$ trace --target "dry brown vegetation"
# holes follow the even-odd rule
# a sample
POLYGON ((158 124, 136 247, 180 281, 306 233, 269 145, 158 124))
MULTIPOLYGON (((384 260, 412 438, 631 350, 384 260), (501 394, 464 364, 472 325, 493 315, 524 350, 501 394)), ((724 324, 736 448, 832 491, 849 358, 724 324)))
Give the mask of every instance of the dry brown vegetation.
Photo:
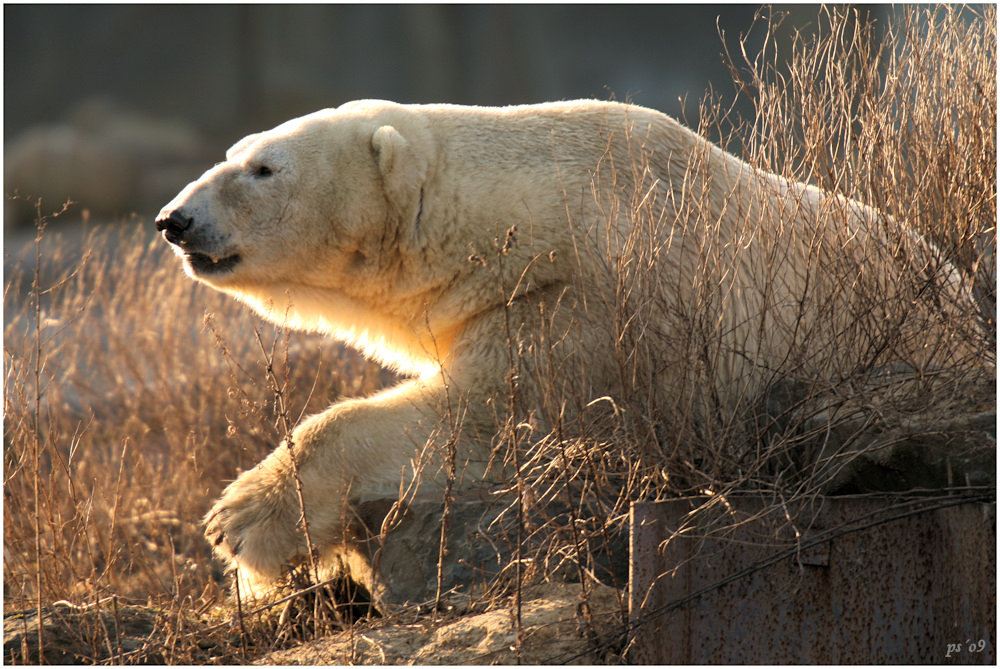
MULTIPOLYGON (((665 360, 683 360, 691 388, 712 387, 720 351, 720 267, 707 252, 696 276, 699 291, 685 312, 671 314, 690 324, 681 342, 649 327, 677 281, 656 264, 658 216, 640 201, 617 203, 634 211, 637 235, 619 242, 628 252, 607 267, 617 278, 607 335, 616 338, 623 396, 597 398, 587 393, 585 356, 534 345, 535 369, 548 371, 539 415, 531 413, 514 383, 498 420, 497 456, 509 464, 510 516, 524 550, 492 593, 521 593, 521 583, 572 566, 585 598, 596 573, 590 548, 608 542, 634 500, 750 489, 785 500, 823 493, 851 472, 864 431, 874 422, 931 411, 943 396, 953 402, 967 379, 995 366, 996 112, 996 17, 991 7, 902 9, 881 34, 847 11, 823 10, 816 35, 796 37, 791 65, 774 48, 779 17, 760 18, 769 40, 760 56, 732 56, 734 78, 759 111, 748 123, 735 122, 710 98, 701 107, 700 129, 756 166, 854 198, 888 215, 878 220, 891 244, 881 253, 913 254, 904 229, 924 233, 957 268, 971 300, 941 307, 946 281, 939 268, 911 262, 913 282, 894 292, 857 282, 863 268, 854 258, 841 258, 836 282, 821 289, 837 292, 850 285, 871 313, 885 314, 883 331, 863 334, 880 346, 856 347, 859 331, 845 326, 834 339, 805 337, 785 363, 767 371, 763 392, 742 395, 735 408, 710 394, 663 398, 655 381, 665 360), (551 504, 569 505, 562 521, 527 527, 523 512, 551 504), (817 358, 836 362, 836 374, 816 376, 817 358), (836 433, 839 445, 832 452, 819 436, 836 433), (914 337, 922 338, 919 360, 912 356, 914 337)), ((343 397, 369 394, 393 381, 390 374, 327 341, 263 324, 235 301, 185 278, 165 245, 140 233, 89 233, 80 253, 50 233, 40 211, 35 256, 8 263, 4 300, 4 612, 41 608, 63 626, 64 640, 40 639, 44 660, 203 662, 247 662, 272 647, 340 628, 345 621, 316 598, 268 618, 233 609, 212 563, 198 522, 227 481, 262 458, 284 434, 275 389, 292 420, 343 397), (134 605, 143 605, 146 626, 138 633, 124 623, 134 605), (102 614, 81 621, 82 607, 102 614)), ((38 634, 3 653, 8 664, 38 661, 38 634)), ((831 295, 816 288, 802 299, 821 303, 831 295)), ((518 366, 516 327, 511 334, 512 367, 518 366)), ((699 216, 698 193, 691 193, 692 222, 699 216)), ((438 447, 447 448, 453 421, 438 447)))
MULTIPOLYGON (((274 331, 234 301, 186 279, 166 246, 139 230, 121 234, 106 230, 86 236, 83 258, 72 258, 59 236, 39 232, 39 272, 14 272, 5 293, 5 607, 10 610, 63 601, 101 604, 101 608, 149 603, 164 607, 162 625, 176 626, 175 617, 192 615, 224 600, 199 523, 210 502, 239 468, 251 468, 280 439, 264 359, 272 354, 279 377, 301 391, 292 397, 291 413, 316 412, 339 397, 369 394, 392 378, 356 355, 312 336, 274 331), (264 346, 252 336, 255 329, 263 333, 264 346), (286 366, 282 350, 296 362, 286 366)), ((181 640, 165 660, 198 661, 181 640)))

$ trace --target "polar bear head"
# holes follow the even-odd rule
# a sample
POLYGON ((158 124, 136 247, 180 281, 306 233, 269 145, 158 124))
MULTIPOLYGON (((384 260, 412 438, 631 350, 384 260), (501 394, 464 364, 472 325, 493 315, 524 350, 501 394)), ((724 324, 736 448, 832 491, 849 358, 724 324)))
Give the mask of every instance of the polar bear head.
POLYGON ((394 262, 393 253, 401 253, 420 211, 421 190, 428 166, 427 142, 412 141, 426 133, 415 116, 401 106, 377 101, 355 102, 289 121, 267 132, 251 135, 236 143, 226 154, 226 159, 183 189, 157 216, 156 227, 182 258, 187 274, 218 289, 249 299, 282 289, 346 290, 394 262), (394 240, 396 248, 387 248, 387 240, 394 240))

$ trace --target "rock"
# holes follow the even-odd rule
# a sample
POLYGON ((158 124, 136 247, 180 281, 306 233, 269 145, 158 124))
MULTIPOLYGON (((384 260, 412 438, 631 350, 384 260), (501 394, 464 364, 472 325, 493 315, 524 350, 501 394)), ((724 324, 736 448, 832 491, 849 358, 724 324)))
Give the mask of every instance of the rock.
POLYGON ((21 223, 35 216, 34 202, 41 198, 44 215, 57 210, 69 199, 98 215, 128 212, 129 201, 137 187, 136 165, 131 155, 125 150, 67 124, 32 127, 7 144, 4 157, 4 189, 6 194, 17 194, 30 200, 7 208, 21 223))
MULTIPOLYGON (((440 493, 424 493, 401 507, 401 514, 383 536, 379 531, 395 500, 370 500, 356 504, 357 520, 351 531, 359 540, 339 554, 339 570, 369 591, 377 608, 385 612, 401 606, 435 601, 438 590, 438 567, 444 506, 440 493)), ((511 498, 498 496, 491 498, 484 491, 472 490, 458 493, 448 512, 449 521, 441 572, 441 592, 455 591, 467 594, 478 586, 484 587, 513 562, 517 540, 516 518, 511 498)), ((594 572, 605 582, 623 589, 628 579, 627 527, 609 537, 610 550, 605 550, 603 537, 590 541, 588 547, 595 559, 594 572)), ((530 532, 547 523, 569 524, 568 509, 564 504, 551 504, 542 509, 532 507, 526 510, 523 554, 529 561, 538 558, 540 537, 530 532)), ((565 580, 578 580, 576 562, 568 559, 558 571, 565 580)))
POLYGON ((761 425, 769 425, 760 440, 773 445, 770 467, 810 481, 810 485, 827 495, 930 490, 959 487, 996 487, 996 439, 997 433, 995 369, 983 367, 958 378, 925 379, 906 369, 894 369, 872 377, 869 387, 846 400, 836 402, 823 395, 811 395, 808 385, 785 380, 777 382, 762 399, 761 425))
POLYGON ((996 487, 996 432, 997 418, 995 410, 946 420, 923 421, 918 419, 903 421, 886 428, 861 432, 856 451, 847 451, 838 456, 832 456, 821 475, 826 481, 827 494, 851 494, 968 487, 996 487))
POLYGON ((99 97, 86 100, 70 110, 65 121, 54 124, 40 124, 27 129, 6 143, 4 154, 4 192, 9 195, 16 193, 23 199, 5 203, 5 225, 27 223, 35 218, 34 202, 41 198, 44 215, 57 211, 68 199, 76 203, 75 213, 86 210, 94 217, 126 216, 133 212, 152 213, 186 183, 211 164, 204 141, 194 129, 183 122, 149 117, 123 107, 111 100, 99 97))
MULTIPOLYGON (((154 631, 156 616, 150 609, 123 605, 115 609, 78 606, 65 602, 59 602, 42 610, 42 646, 44 662, 50 664, 77 664, 98 662, 102 660, 120 663, 127 657, 129 663, 136 663, 137 659, 152 663, 162 662, 162 656, 144 653, 145 643, 154 631)), ((38 639, 39 622, 37 610, 4 614, 4 664, 39 664, 38 639)))

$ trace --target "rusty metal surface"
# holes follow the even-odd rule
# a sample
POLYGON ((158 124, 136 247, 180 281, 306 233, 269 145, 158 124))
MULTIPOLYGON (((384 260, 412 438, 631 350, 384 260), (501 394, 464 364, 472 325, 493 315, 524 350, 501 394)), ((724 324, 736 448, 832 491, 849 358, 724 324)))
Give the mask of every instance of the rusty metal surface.
POLYGON ((633 504, 630 543, 630 616, 632 624, 628 659, 639 664, 870 664, 919 663, 994 664, 996 660, 996 503, 965 503, 942 508, 949 500, 942 497, 908 501, 882 497, 828 498, 782 507, 755 497, 716 497, 633 504), (699 515, 688 514, 701 506, 699 515))

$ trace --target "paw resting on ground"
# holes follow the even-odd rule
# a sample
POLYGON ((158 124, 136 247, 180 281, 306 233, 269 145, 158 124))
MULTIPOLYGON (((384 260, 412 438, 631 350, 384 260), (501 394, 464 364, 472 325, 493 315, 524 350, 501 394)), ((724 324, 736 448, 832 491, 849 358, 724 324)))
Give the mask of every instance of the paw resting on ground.
POLYGON ((253 580, 272 581, 277 578, 283 566, 307 554, 305 539, 300 529, 300 512, 293 488, 266 480, 263 467, 259 466, 242 474, 230 484, 205 518, 205 534, 216 554, 230 567, 249 574, 253 580))

